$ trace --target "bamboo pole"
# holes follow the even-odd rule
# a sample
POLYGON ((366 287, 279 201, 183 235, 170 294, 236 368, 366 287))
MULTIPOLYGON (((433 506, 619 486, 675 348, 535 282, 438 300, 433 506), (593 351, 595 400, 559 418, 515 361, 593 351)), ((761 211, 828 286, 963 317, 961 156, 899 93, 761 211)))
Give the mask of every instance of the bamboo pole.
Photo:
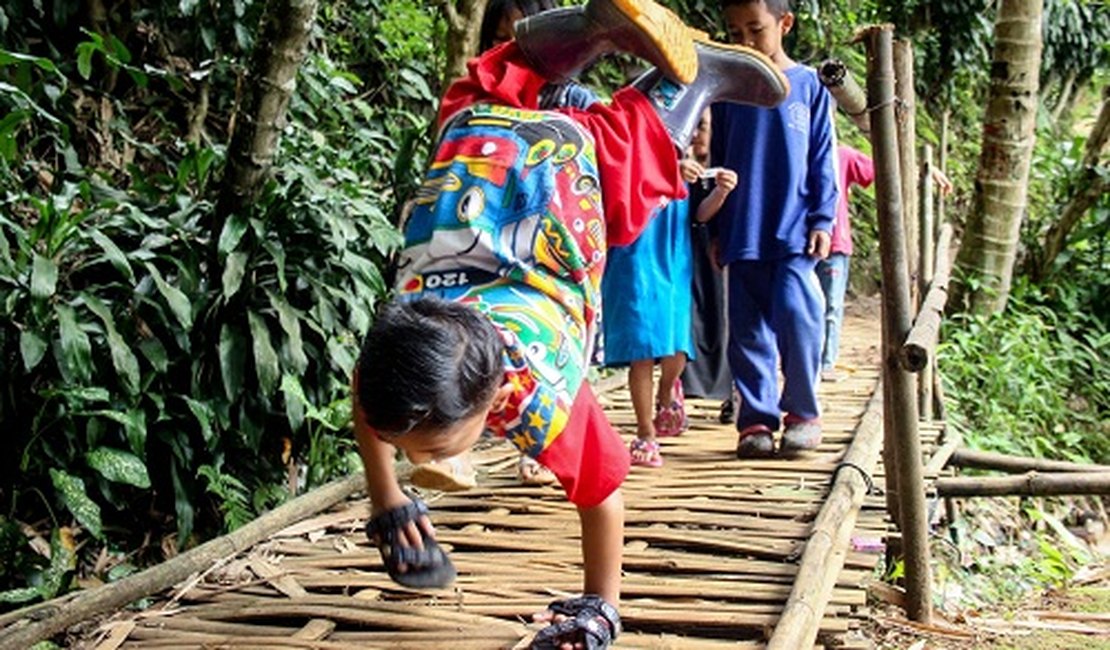
POLYGON ((164 590, 196 573, 206 570, 214 561, 232 556, 266 539, 272 534, 304 518, 334 505, 364 487, 364 478, 360 473, 327 484, 280 506, 227 535, 207 542, 160 564, 118 581, 85 591, 71 598, 66 597, 27 607, 4 616, 2 623, 5 627, 0 633, 0 648, 28 648, 65 630, 75 624, 106 612, 117 610, 137 600, 164 590))
POLYGON ((937 270, 914 323, 899 351, 898 360, 903 369, 910 372, 919 372, 931 365, 935 352, 939 330, 948 295, 948 285, 950 277, 950 249, 953 231, 951 225, 945 224, 941 229, 937 244, 935 256, 937 264, 937 270))
POLYGON ((871 473, 879 457, 882 440, 882 388, 880 384, 875 390, 854 433, 853 440, 840 465, 830 492, 815 521, 800 562, 796 580, 767 646, 767 650, 791 650, 810 647, 814 645, 823 616, 844 563, 848 545, 861 506, 868 491, 869 483, 861 472, 871 473))
MULTIPOLYGON (((935 275, 935 261, 934 248, 936 240, 933 206, 934 197, 932 176, 933 172, 933 151, 931 145, 926 144, 923 148, 923 162, 919 179, 921 203, 920 208, 920 263, 919 296, 926 296, 935 275)), ((926 363, 921 371, 918 383, 919 418, 927 422, 933 420, 933 410, 932 406, 935 363, 926 363)))
MULTIPOLYGON (((947 174, 947 165, 950 113, 949 109, 945 108, 942 112, 940 122, 940 131, 937 155, 937 167, 942 174, 947 174)), ((935 220, 937 224, 944 224, 946 221, 946 197, 943 191, 938 196, 936 202, 936 213, 935 220)))
POLYGON ((949 463, 953 455, 959 451, 963 443, 962 435, 958 433, 954 432, 950 429, 945 429, 944 441, 936 450, 926 463, 923 471, 926 476, 937 476, 949 463))
POLYGON ((894 44, 895 93, 897 97, 896 121, 898 129, 898 150, 901 178, 902 202, 904 229, 907 253, 907 267, 911 283, 910 287, 911 311, 922 295, 917 291, 916 280, 921 270, 918 260, 919 244, 918 202, 917 182, 918 178, 916 128, 916 106, 914 76, 914 60, 912 44, 908 39, 895 39, 894 44))
POLYGON ((1050 496, 1073 495, 1110 495, 1110 473, 1104 472, 1049 474, 1039 473, 1034 471, 1018 476, 996 477, 957 477, 937 479, 933 484, 938 495, 944 497, 1008 496, 1050 496))
POLYGON ((818 68, 818 76, 820 81, 829 91, 837 102, 838 106, 848 115, 865 136, 870 134, 870 118, 867 109, 866 96, 863 90, 854 79, 844 62, 838 59, 827 59, 818 68))
POLYGON ((953 453, 948 464, 955 467, 996 470, 1014 473, 1034 471, 1043 472, 1076 472, 1083 473, 1110 472, 1110 465, 1087 464, 1039 458, 1015 456, 1000 453, 961 448, 953 453))
POLYGON ((932 618, 929 566, 928 527, 921 457, 921 445, 917 430, 917 403, 912 378, 898 363, 898 350, 910 329, 910 302, 903 219, 900 171, 897 158, 898 144, 894 113, 893 26, 884 25, 868 28, 868 97, 871 108, 872 148, 875 155, 876 189, 883 277, 882 305, 884 329, 883 352, 884 404, 890 411, 885 421, 893 428, 894 450, 898 475, 898 495, 905 561, 908 616, 915 621, 928 623, 932 618))

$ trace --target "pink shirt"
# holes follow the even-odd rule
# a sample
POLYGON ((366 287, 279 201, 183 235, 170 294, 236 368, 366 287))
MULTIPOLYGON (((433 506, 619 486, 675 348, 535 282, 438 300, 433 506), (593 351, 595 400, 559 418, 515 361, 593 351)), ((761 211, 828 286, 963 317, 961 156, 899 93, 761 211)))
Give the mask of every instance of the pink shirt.
POLYGON ((836 215, 831 237, 831 253, 851 255, 853 251, 848 205, 851 186, 869 187, 874 179, 874 171, 872 159, 865 154, 849 146, 841 144, 838 147, 838 178, 839 196, 836 215))

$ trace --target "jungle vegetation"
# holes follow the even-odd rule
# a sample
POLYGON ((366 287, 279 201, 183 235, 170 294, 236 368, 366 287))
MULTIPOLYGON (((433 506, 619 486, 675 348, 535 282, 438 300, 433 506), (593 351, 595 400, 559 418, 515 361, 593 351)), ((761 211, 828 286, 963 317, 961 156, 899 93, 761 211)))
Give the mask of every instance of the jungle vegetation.
MULTIPOLYGON (((243 524, 281 501, 358 468, 348 427, 347 384, 361 337, 388 291, 384 263, 401 242, 395 216, 416 185, 432 142, 437 96, 474 50, 484 0, 25 0, 0 7, 0 433, 0 607, 14 607, 72 590, 77 576, 108 581, 243 524)), ((987 448, 1075 460, 1110 462, 1110 168, 1106 154, 1110 12, 1097 0, 1013 3, 987 0, 797 0, 798 26, 788 44, 795 58, 810 65, 837 56, 862 80, 866 57, 852 36, 860 25, 890 21, 915 50, 918 140, 944 149, 946 171, 956 186, 944 213, 963 236, 956 276, 960 290, 942 336, 941 364, 952 420, 971 441, 987 448), (1025 195, 1004 216, 990 211, 986 182, 999 159, 983 125, 1011 119, 1020 114, 1020 146, 1005 149, 1013 184, 1005 196, 1025 195), (1037 9, 1016 17, 1035 45, 996 51, 996 19, 1019 4, 1037 9), (1024 65, 1020 107, 997 95, 1009 65, 1024 65)), ((857 201, 856 291, 871 291, 879 283, 873 201, 863 193, 857 201)), ((640 63, 618 56, 590 69, 587 81, 604 92, 617 88, 640 63)), ((666 2, 693 25, 725 38, 711 0, 666 2)), ((865 149, 864 137, 844 118, 840 137, 865 149)))

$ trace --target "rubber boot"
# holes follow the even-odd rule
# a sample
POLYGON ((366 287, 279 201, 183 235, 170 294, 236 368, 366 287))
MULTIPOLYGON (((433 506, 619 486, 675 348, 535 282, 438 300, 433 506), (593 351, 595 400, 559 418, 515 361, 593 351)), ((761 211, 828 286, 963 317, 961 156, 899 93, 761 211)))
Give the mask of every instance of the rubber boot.
POLYGON ((662 75, 680 83, 691 83, 697 75, 697 57, 691 37, 692 31, 671 11, 649 0, 590 0, 583 6, 555 9, 539 13, 516 22, 514 27, 517 44, 536 71, 552 82, 559 83, 572 78, 601 55, 613 52, 626 52, 644 59, 660 70, 662 75))
POLYGON ((691 30, 697 54, 698 72, 695 81, 689 84, 677 84, 658 69, 650 70, 631 84, 649 98, 678 149, 684 152, 691 140, 704 109, 713 102, 724 101, 770 108, 782 102, 789 94, 789 82, 768 56, 748 47, 713 42, 703 33, 691 30))

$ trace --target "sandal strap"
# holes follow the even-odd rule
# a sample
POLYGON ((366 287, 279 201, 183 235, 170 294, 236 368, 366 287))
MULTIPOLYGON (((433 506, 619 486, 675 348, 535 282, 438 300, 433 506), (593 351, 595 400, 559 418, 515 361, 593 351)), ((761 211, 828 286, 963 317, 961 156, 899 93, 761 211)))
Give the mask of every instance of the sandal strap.
POLYGON ((382 546, 383 553, 390 553, 397 562, 420 567, 436 567, 447 563, 448 559, 443 550, 438 546, 419 549, 409 547, 393 546, 382 546))
POLYGON ((391 544, 397 531, 400 527, 429 513, 427 506, 423 501, 411 496, 411 502, 384 512, 370 518, 366 526, 366 534, 372 539, 376 537, 381 543, 391 544))
POLYGON ((567 617, 564 621, 549 626, 536 635, 532 647, 541 650, 558 647, 568 640, 581 641, 587 650, 601 650, 608 647, 619 635, 622 629, 620 616, 616 608, 597 595, 586 595, 576 598, 552 602, 547 608, 553 612, 567 617), (580 635, 581 638, 572 638, 580 635))

